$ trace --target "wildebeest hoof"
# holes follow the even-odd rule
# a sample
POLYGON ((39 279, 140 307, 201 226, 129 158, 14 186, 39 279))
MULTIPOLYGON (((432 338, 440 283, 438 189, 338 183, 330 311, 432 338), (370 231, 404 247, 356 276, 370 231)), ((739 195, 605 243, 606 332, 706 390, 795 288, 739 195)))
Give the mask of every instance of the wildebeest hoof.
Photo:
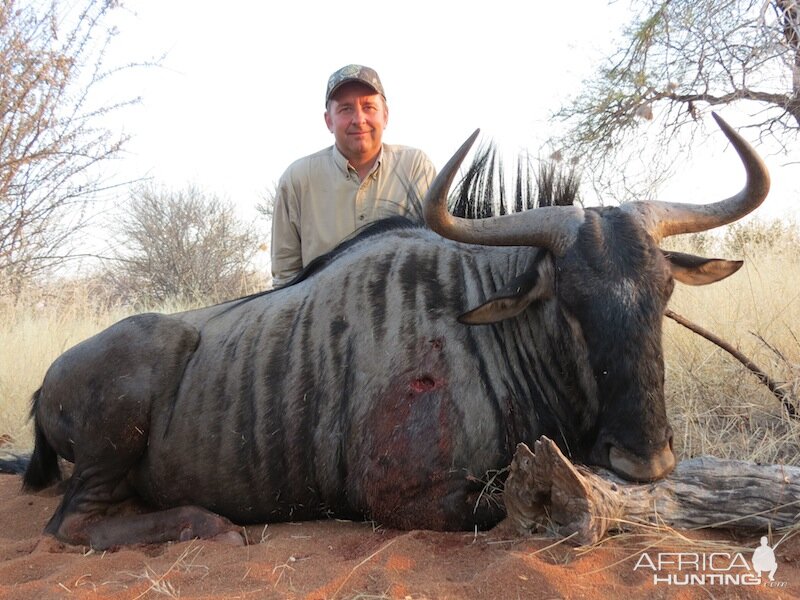
POLYGON ((227 531, 211 538, 211 541, 219 542, 227 545, 239 547, 247 545, 244 537, 237 531, 227 531))
MULTIPOLYGON (((178 539, 182 542, 187 542, 197 538, 209 539, 213 542, 221 542, 230 546, 246 546, 247 544, 242 534, 235 530, 231 529, 217 533, 210 529, 202 526, 196 527, 191 525, 182 529, 178 539)), ((218 525, 232 527, 232 525, 225 519, 219 519, 225 523, 213 523, 213 527, 218 525)))
MULTIPOLYGON (((171 511, 163 511, 163 515, 170 515, 165 519, 175 518, 178 522, 184 524, 180 527, 177 539, 182 542, 197 538, 206 539, 213 539, 231 533, 241 537, 236 531, 236 526, 226 518, 202 508, 194 506, 185 506, 171 511)), ((243 545, 243 542, 239 542, 235 545, 243 545)))
POLYGON ((222 532, 215 535, 208 532, 202 532, 207 535, 203 535, 197 531, 193 527, 189 526, 182 529, 179 535, 179 541, 182 542, 190 541, 197 538, 203 538, 237 547, 246 545, 245 538, 237 531, 231 530, 222 532))

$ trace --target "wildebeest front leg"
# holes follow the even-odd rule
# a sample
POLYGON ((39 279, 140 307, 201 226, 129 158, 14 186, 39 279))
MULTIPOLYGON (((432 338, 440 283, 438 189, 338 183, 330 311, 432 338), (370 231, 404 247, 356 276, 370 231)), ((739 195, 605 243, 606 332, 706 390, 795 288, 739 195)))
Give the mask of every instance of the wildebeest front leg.
POLYGON ((185 541, 196 538, 217 538, 236 545, 243 545, 244 541, 236 526, 227 519, 205 509, 194 506, 184 506, 160 511, 142 512, 147 510, 137 499, 122 469, 113 469, 106 465, 101 468, 87 468, 73 473, 61 504, 46 527, 45 532, 70 543, 87 545, 99 550, 122 545, 142 543, 159 543, 169 541, 185 541))
POLYGON ((185 506, 155 512, 114 516, 100 516, 83 513, 71 513, 62 521, 59 536, 88 545, 94 549, 101 550, 123 545, 159 543, 170 541, 186 541, 197 538, 213 539, 235 545, 244 545, 244 539, 239 532, 239 528, 225 518, 200 507, 192 506, 185 506))

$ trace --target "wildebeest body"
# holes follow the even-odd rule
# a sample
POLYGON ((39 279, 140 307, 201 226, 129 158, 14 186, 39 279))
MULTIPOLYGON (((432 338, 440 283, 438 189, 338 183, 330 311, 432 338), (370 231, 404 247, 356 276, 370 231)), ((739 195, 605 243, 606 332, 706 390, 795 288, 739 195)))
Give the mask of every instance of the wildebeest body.
MULTIPOLYGON (((557 423, 547 407, 562 404, 557 415, 588 413, 584 420, 591 423, 591 375, 577 363, 585 361, 552 299, 523 318, 484 328, 470 328, 458 323, 455 317, 485 300, 485 294, 505 285, 513 274, 549 265, 543 250, 484 249, 439 239, 421 228, 399 228, 338 258, 337 269, 322 270, 311 280, 254 299, 172 316, 140 316, 116 326, 125 334, 136 323, 154 321, 160 326, 138 332, 141 348, 135 348, 120 334, 121 361, 75 359, 83 365, 103 364, 105 372, 127 373, 114 381, 130 381, 143 397, 133 402, 133 389, 122 399, 90 393, 85 417, 91 420, 106 413, 96 407, 113 403, 108 415, 126 415, 125 429, 146 431, 147 445, 135 444, 138 456, 132 479, 137 492, 156 507, 198 504, 240 522, 307 518, 326 514, 370 516, 395 525, 410 524, 438 528, 464 528, 474 519, 485 526, 498 515, 472 517, 470 509, 487 471, 506 466, 517 441, 534 437, 544 425, 557 423), (162 363, 165 328, 182 342, 168 370, 162 363), (563 403, 572 398, 578 412, 563 403), (156 362, 143 366, 146 355, 156 362)), ((69 402, 76 390, 94 388, 60 376, 56 379, 70 390, 50 389, 46 378, 39 402, 69 402)), ((110 447, 94 433, 109 426, 106 417, 91 427, 81 444, 101 444, 100 461, 110 447)), ((548 433, 574 443, 579 434, 565 418, 562 432, 548 427, 548 433)), ((86 344, 104 354, 94 340, 86 344)), ((114 337, 114 328, 99 335, 114 337)), ((119 449, 111 455, 119 463, 119 449)))

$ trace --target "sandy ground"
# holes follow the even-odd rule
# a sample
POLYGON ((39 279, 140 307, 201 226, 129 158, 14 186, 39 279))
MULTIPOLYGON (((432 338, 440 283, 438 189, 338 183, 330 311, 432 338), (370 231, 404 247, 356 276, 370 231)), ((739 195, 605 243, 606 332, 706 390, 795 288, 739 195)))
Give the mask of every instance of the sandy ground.
MULTIPOLYGON (((654 564, 662 552, 707 555, 719 543, 726 554, 736 545, 754 550, 760 544, 757 535, 734 539, 730 533, 698 532, 688 535, 696 544, 676 546, 677 536, 649 549, 641 539, 626 534, 592 549, 579 549, 551 540, 511 535, 503 525, 485 534, 387 530, 368 523, 328 521, 247 526, 248 547, 233 547, 203 540, 126 548, 101 553, 74 546, 66 546, 40 534, 60 498, 46 492, 34 495, 20 493, 20 477, 0 474, 0 598, 27 599, 68 598, 285 598, 290 599, 421 598, 604 598, 800 598, 800 536, 793 536, 775 549, 778 565, 774 584, 744 585, 680 586, 669 583, 654 583, 654 570, 640 565, 644 551, 654 564)), ((700 572, 690 566, 680 572, 668 564, 657 573, 662 577, 700 572)), ((716 567, 727 570, 733 561, 717 554, 716 567)), ((727 574, 745 572, 734 564, 727 574)), ((743 553, 750 560, 752 550, 743 553)))

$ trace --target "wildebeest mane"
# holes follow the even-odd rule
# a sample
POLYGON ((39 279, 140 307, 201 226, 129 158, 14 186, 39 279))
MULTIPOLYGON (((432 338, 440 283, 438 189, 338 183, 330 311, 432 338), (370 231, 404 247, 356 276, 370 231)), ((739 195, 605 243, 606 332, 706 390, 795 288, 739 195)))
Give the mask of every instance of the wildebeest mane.
POLYGON ((516 165, 512 198, 508 198, 504 165, 494 145, 490 144, 478 150, 471 164, 450 195, 448 205, 453 215, 465 218, 484 218, 541 207, 573 205, 576 201, 580 203, 579 192, 580 175, 574 165, 567 166, 557 161, 539 161, 536 170, 530 157, 524 154, 519 156, 516 165))

